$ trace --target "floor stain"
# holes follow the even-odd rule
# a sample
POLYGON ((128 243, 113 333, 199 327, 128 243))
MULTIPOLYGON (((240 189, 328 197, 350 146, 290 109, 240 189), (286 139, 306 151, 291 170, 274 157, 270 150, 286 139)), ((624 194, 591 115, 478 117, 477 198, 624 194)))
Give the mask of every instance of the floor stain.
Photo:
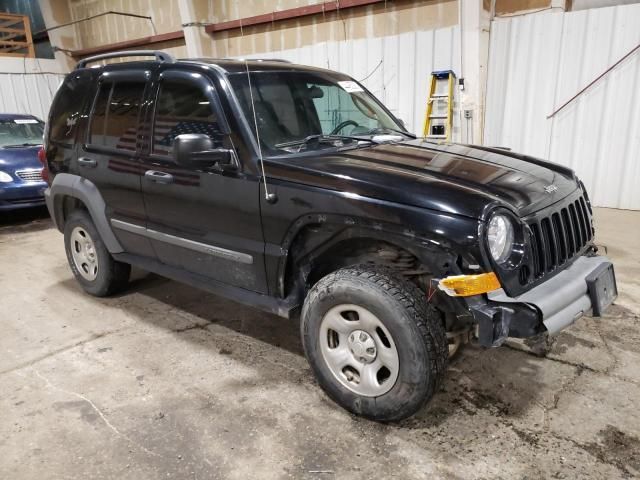
POLYGON ((636 478, 640 473, 640 439, 630 434, 626 433, 609 424, 605 429, 601 430, 598 435, 600 441, 587 444, 583 448, 600 460, 600 461, 614 465, 623 472, 628 475, 636 478))

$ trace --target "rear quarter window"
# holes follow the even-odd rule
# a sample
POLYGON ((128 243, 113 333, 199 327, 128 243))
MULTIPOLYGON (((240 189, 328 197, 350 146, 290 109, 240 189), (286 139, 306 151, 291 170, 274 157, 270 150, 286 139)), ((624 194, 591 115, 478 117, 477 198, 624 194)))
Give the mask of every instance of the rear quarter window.
POLYGON ((120 81, 116 82, 104 82, 100 84, 90 122, 89 145, 132 152, 136 151, 136 144, 139 114, 142 103, 145 86, 145 82, 139 81, 120 81))
POLYGON ((49 141, 54 143, 65 144, 73 144, 75 139, 75 134, 78 123, 89 92, 91 77, 87 72, 69 74, 65 79, 59 88, 52 105, 49 117, 49 141))

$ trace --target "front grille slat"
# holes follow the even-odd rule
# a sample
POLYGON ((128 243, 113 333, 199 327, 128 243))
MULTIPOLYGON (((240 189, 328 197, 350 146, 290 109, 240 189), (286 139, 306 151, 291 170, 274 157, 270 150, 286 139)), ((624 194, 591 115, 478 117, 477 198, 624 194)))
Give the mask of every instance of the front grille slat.
POLYGON ((537 239, 532 228, 530 232, 531 249, 533 256, 533 270, 534 278, 538 278, 542 273, 540 268, 539 251, 539 247, 537 239))
POLYGON ((547 247, 545 250, 546 265, 547 271, 552 271, 555 267, 557 263, 557 248, 549 219, 550 218, 544 218, 540 223, 543 235, 544 240, 547 247))
POLYGON ((546 244, 543 237, 541 230, 540 225, 535 223, 531 225, 535 237, 538 250, 538 267, 541 276, 546 272, 547 264, 546 259, 547 253, 546 244))
POLYGON ((583 250, 593 237, 593 232, 590 213, 584 197, 580 197, 577 201, 567 202, 560 206, 549 207, 548 213, 539 214, 528 223, 530 230, 531 265, 533 269, 532 279, 537 280, 565 264, 577 255, 581 254, 583 250))
POLYGON ((591 223, 589 218, 589 214, 587 212, 587 208, 583 197, 579 198, 579 202, 583 216, 585 220, 587 237, 588 240, 591 240, 593 236, 593 231, 591 223))
POLYGON ((562 220, 559 213, 557 212, 552 215, 552 224, 554 228, 554 231, 558 249, 558 264, 563 264, 567 258, 566 233, 562 224, 562 220))
POLYGON ((39 169, 31 169, 27 170, 19 170, 14 173, 22 180, 28 182, 37 182, 42 181, 42 171, 39 169))
POLYGON ((583 241, 581 246, 585 244, 587 241, 587 231, 585 219, 582 212, 579 201, 576 201, 575 204, 576 212, 578 216, 580 228, 582 236, 583 241))
POLYGON ((573 225, 570 218, 567 208, 562 208, 561 214, 566 231, 567 237, 567 244, 568 248, 567 251, 568 253, 567 258, 571 257, 577 251, 575 238, 573 231, 573 225))
POLYGON ((574 204, 570 204, 568 208, 570 213, 573 225, 574 230, 574 235, 576 239, 576 250, 581 250, 583 243, 583 236, 582 238, 579 222, 575 208, 574 204))

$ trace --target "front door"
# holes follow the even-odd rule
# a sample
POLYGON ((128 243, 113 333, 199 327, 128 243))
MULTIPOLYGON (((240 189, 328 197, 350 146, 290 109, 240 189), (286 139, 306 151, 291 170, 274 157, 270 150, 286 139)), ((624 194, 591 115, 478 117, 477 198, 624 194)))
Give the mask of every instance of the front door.
POLYGON ((263 293, 267 292, 264 263, 264 244, 260 219, 258 179, 245 176, 235 154, 237 169, 233 171, 210 167, 188 167, 177 165, 172 156, 174 138, 184 134, 206 134, 212 139, 214 146, 234 149, 214 84, 205 76, 196 72, 166 70, 159 75, 153 108, 148 109, 151 132, 150 141, 142 158, 143 168, 142 187, 147 216, 147 235, 162 263, 245 289, 263 293))

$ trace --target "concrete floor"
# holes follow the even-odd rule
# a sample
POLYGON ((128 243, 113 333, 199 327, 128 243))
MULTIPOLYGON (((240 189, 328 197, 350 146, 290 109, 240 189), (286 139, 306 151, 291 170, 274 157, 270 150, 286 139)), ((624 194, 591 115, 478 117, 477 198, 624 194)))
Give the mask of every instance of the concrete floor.
POLYGON ((413 418, 396 425, 380 425, 351 416, 328 400, 315 384, 302 353, 296 325, 152 275, 138 275, 127 295, 99 300, 82 293, 67 267, 61 235, 53 229, 43 210, 3 218, 0 233, 0 478, 134 478, 324 479, 331 478, 627 478, 640 475, 640 271, 640 212, 601 210, 595 215, 599 241, 616 263, 621 298, 604 319, 584 318, 561 334, 549 358, 541 359, 511 347, 489 350, 468 346, 452 360, 443 389, 426 409, 413 418))

